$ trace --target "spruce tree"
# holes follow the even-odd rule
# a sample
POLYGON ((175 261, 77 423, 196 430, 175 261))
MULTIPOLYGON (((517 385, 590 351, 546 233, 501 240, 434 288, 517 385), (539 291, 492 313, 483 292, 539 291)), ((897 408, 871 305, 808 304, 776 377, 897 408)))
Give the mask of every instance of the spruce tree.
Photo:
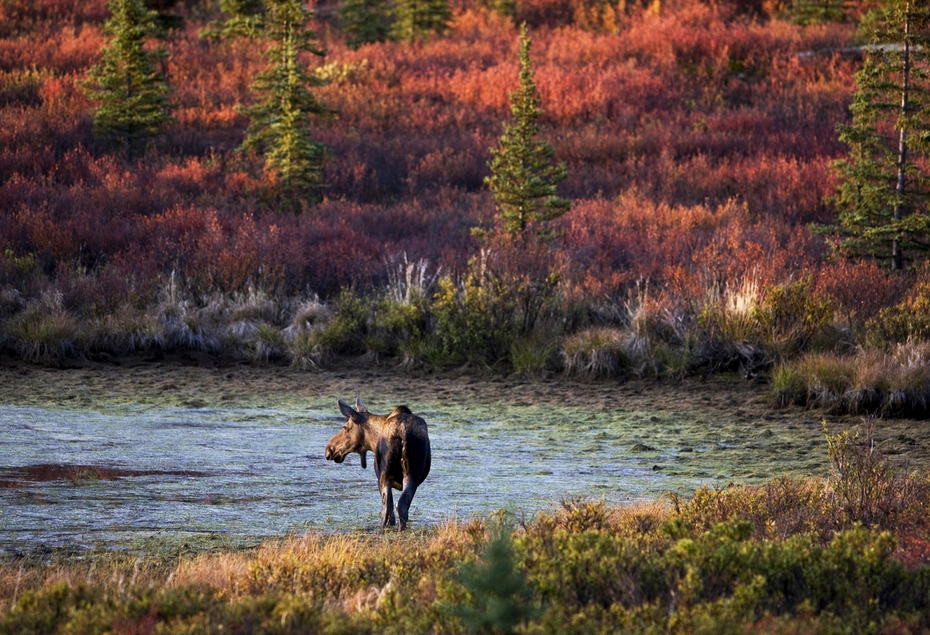
POLYGON ((451 11, 448 0, 396 0, 393 11, 392 37, 398 40, 411 42, 428 37, 432 33, 442 34, 448 29, 451 18, 451 11))
POLYGON ((529 229, 542 243, 551 240, 552 236, 548 223, 564 214, 570 207, 570 201, 559 197, 556 192, 557 186, 568 176, 565 163, 553 164, 554 151, 550 144, 538 139, 538 119, 542 113, 541 98, 536 89, 530 55, 531 40, 523 23, 520 38, 520 59, 521 69, 518 89, 510 95, 512 123, 504 123, 504 133, 500 139, 499 147, 491 150, 492 158, 488 164, 493 174, 484 180, 493 193, 501 229, 506 233, 525 240, 529 229))
POLYGON ((113 0, 107 5, 113 16, 105 22, 104 29, 112 38, 102 51, 102 62, 89 70, 87 80, 81 84, 90 99, 99 103, 94 114, 94 133, 99 138, 119 142, 127 156, 131 156, 143 149, 146 142, 159 134, 171 119, 168 113, 168 85, 158 63, 168 55, 162 46, 147 50, 146 43, 162 34, 157 23, 157 13, 147 8, 142 0, 113 0))
POLYGON ((354 50, 365 44, 387 41, 390 35, 391 28, 389 12, 384 0, 343 0, 339 10, 339 15, 342 31, 345 36, 347 46, 354 50))
POLYGON ((481 561, 463 565, 455 577, 469 593, 470 601, 455 606, 453 611, 461 620, 466 631, 470 633, 492 633, 504 635, 517 632, 519 625, 538 617, 539 611, 532 606, 530 587, 516 564, 510 528, 500 526, 486 546, 484 555, 481 561))
POLYGON ((330 112, 314 95, 309 87, 323 85, 322 81, 310 73, 300 56, 305 52, 320 56, 325 55, 316 45, 315 35, 306 27, 311 15, 300 0, 265 0, 266 11, 259 22, 249 22, 250 29, 254 25, 259 36, 269 43, 265 52, 268 68, 257 75, 250 89, 260 98, 256 104, 240 110, 251 119, 241 148, 244 152, 253 150, 265 156, 265 168, 279 177, 286 204, 296 206, 301 199, 313 202, 318 200, 325 149, 323 145, 312 140, 308 115, 323 115, 330 112))
POLYGON ((183 28, 185 21, 181 15, 176 14, 171 11, 178 4, 179 0, 143 0, 146 7, 156 12, 156 24, 163 32, 178 31, 183 28))
POLYGON ((930 155, 930 75, 928 71, 930 9, 925 4, 906 0, 895 0, 889 4, 883 20, 879 21, 863 67, 856 75, 857 89, 852 106, 852 124, 840 126, 840 139, 849 146, 849 158, 833 164, 842 182, 832 200, 838 215, 839 250, 850 256, 890 260, 892 270, 902 269, 906 258, 912 258, 916 252, 930 250, 930 218, 927 207, 930 196, 930 176, 927 165, 930 155))

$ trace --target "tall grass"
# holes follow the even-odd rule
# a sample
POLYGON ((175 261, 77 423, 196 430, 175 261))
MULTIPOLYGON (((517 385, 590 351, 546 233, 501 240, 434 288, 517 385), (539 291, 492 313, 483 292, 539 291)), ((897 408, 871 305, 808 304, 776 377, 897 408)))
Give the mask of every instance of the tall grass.
POLYGON ((868 349, 859 350, 855 354, 813 353, 781 363, 773 373, 773 392, 775 401, 780 404, 794 404, 826 408, 834 412, 861 413, 876 413, 891 416, 926 416, 930 402, 930 367, 925 360, 930 346, 925 342, 912 340, 895 346, 891 351, 868 349))

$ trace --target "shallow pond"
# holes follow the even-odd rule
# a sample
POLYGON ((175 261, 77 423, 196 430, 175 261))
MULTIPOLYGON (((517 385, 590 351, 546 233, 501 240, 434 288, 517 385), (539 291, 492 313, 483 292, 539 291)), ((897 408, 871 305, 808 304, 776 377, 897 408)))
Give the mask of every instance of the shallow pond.
MULTIPOLYGON (((132 403, 90 408, 45 407, 0 404, 0 553, 11 554, 47 549, 123 546, 147 541, 215 537, 239 543, 313 530, 376 530, 381 503, 371 467, 363 472, 356 454, 340 466, 323 459, 323 446, 344 422, 328 397, 297 405, 293 403, 239 407, 171 407, 132 403)), ((825 445, 815 416, 800 424, 745 416, 713 417, 713 411, 689 412, 687 403, 661 411, 533 404, 509 405, 441 401, 411 404, 429 423, 433 454, 432 472, 412 503, 410 524, 414 527, 506 509, 519 515, 556 507, 560 500, 576 497, 602 498, 613 504, 661 497, 670 490, 689 493, 702 484, 762 481, 781 474, 819 474, 826 469, 825 445)), ((387 411, 394 403, 368 403, 374 412, 387 411)))

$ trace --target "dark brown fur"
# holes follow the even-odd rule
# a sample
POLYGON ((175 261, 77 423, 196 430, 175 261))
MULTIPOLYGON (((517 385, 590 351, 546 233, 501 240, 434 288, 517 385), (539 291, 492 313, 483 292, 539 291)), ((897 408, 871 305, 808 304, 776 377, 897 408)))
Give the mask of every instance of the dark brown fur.
POLYGON ((406 528, 410 504, 418 487, 426 478, 430 470, 431 456, 427 425, 421 417, 414 415, 407 406, 398 406, 389 415, 376 415, 368 412, 361 400, 357 398, 355 410, 342 400, 338 400, 340 410, 348 419, 343 429, 328 442, 325 452, 326 459, 341 463, 349 453, 360 454, 362 469, 367 467, 367 451, 374 452, 376 474, 382 499, 382 526, 396 525, 392 489, 402 490, 396 505, 402 531, 406 528))

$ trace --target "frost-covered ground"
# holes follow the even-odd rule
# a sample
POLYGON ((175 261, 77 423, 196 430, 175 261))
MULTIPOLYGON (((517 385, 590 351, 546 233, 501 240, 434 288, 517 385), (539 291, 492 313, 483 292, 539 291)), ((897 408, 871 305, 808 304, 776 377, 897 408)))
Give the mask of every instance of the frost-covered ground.
MULTIPOLYGON (((433 469, 410 509, 413 523, 436 523, 505 509, 520 515, 554 507, 566 498, 595 497, 614 503, 660 498, 669 490, 687 494, 703 483, 759 482, 781 475, 826 474, 827 460, 819 413, 768 408, 761 387, 730 378, 677 384, 508 379, 467 375, 396 374, 389 368, 362 369, 346 365, 332 371, 308 373, 286 368, 137 363, 118 367, 97 365, 68 370, 43 370, 20 365, 0 366, 0 551, 8 554, 54 548, 133 545, 151 541, 220 540, 237 545, 305 531, 376 530, 380 501, 371 467, 364 472, 353 455, 341 466, 323 460, 323 447, 342 424, 334 400, 361 395, 373 412, 384 412, 403 402, 428 419, 433 449, 433 469)), ((877 430, 886 450, 917 466, 927 464, 928 448, 914 421, 882 422, 877 430)), ((829 420, 832 431, 854 424, 856 419, 829 420)))

